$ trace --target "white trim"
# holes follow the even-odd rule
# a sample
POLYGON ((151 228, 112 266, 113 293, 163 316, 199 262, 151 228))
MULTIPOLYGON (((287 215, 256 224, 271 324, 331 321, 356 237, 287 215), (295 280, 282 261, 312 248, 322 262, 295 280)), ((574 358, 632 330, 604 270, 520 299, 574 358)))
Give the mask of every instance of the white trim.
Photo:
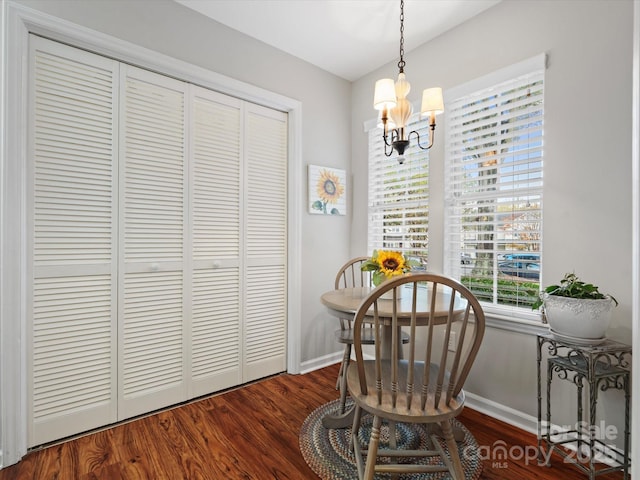
POLYGON ((341 351, 326 355, 302 362, 300 374, 306 374, 319 369, 327 367, 333 365, 342 361, 343 352, 341 351))
POLYGON ((511 80, 530 73, 537 70, 542 70, 546 69, 546 54, 542 53, 530 58, 495 71, 478 78, 448 89, 443 92, 445 104, 453 100, 497 85, 507 80, 511 80))
POLYGON ((297 106, 289 111, 288 121, 289 129, 288 135, 289 164, 287 189, 288 193, 288 222, 287 231, 288 239, 287 278, 288 282, 287 301, 288 308, 287 357, 287 371, 293 374, 300 373, 301 367, 301 353, 300 348, 302 335, 301 330, 301 319, 302 315, 301 294, 302 275, 301 271, 302 259, 302 227, 303 195, 301 178, 303 178, 302 153, 302 105, 298 102, 297 106))
POLYGON ((501 316, 488 313, 490 314, 486 314, 486 326, 489 327, 516 333, 535 336, 540 333, 548 333, 548 326, 538 321, 530 321, 508 316, 501 316))
POLYGON ((519 411, 478 395, 472 393, 465 390, 465 405, 472 409, 490 416, 508 424, 514 426, 532 434, 537 435, 537 418, 531 415, 519 411))
POLYGON ((18 461, 26 451, 26 353, 25 280, 23 275, 26 268, 25 243, 26 235, 24 198, 26 193, 21 189, 25 182, 26 148, 26 82, 23 82, 28 66, 25 60, 28 52, 27 30, 13 10, 11 4, 2 2, 2 68, 0 82, 2 86, 0 132, 0 193, 0 309, 0 365, 13 367, 0 370, 0 468, 18 461))
POLYGON ((2 186, 0 201, 0 262, 2 269, 0 276, 0 364, 13 366, 0 372, 0 468, 17 462, 27 451, 26 380, 26 319, 24 311, 26 286, 23 276, 26 264, 24 208, 25 186, 24 160, 27 144, 25 136, 27 117, 25 85, 27 77, 28 35, 32 33, 88 50, 258 104, 288 113, 289 178, 288 221, 288 369, 291 374, 300 372, 301 270, 302 172, 302 150, 300 141, 302 132, 302 113, 301 102, 205 69, 15 3, 11 0, 2 0, 2 11, 1 106, 0 179, 2 186))
MULTIPOLYGON (((636 353, 632 360, 632 413, 631 438, 631 443, 637 453, 640 442, 640 356, 637 352, 640 352, 640 0, 634 0, 634 16, 633 49, 632 88, 633 93, 632 100, 632 213, 632 290, 633 294, 632 303, 632 348, 636 353)), ((631 478, 640 478, 640 466, 632 461, 631 468, 631 478)))

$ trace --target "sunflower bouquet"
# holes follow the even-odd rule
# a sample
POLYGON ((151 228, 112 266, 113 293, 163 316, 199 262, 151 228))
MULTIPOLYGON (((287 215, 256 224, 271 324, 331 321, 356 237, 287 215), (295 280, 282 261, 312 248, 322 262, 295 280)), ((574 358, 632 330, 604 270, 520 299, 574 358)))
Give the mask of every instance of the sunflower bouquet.
POLYGON ((401 275, 410 271, 412 267, 420 265, 416 260, 406 260, 402 253, 397 251, 374 250, 371 258, 362 264, 361 271, 373 271, 372 278, 373 285, 377 286, 384 281, 393 277, 401 275))

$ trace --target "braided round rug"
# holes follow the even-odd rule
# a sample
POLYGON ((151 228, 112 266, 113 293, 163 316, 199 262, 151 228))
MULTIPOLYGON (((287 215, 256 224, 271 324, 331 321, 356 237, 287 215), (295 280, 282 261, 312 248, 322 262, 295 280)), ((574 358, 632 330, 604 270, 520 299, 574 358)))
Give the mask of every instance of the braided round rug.
MULTIPOLYGON (((301 428, 299 439, 300 449, 305 460, 312 470, 323 480, 352 480, 358 478, 354 455, 349 446, 351 428, 337 429, 326 429, 322 424, 322 419, 326 414, 337 411, 339 407, 339 399, 320 406, 306 418, 301 428)), ((454 425, 464 431, 464 440, 458 443, 458 449, 465 474, 465 480, 478 480, 482 470, 482 462, 477 455, 478 445, 471 433, 459 422, 454 419, 454 425)), ((427 430, 423 425, 396 424, 396 440, 399 448, 410 449, 423 449, 431 444, 427 430)), ((439 480, 452 479, 448 472, 401 474, 400 479, 423 480, 439 480)), ((362 420, 362 426, 359 433, 361 444, 366 445, 371 432, 372 416, 365 414, 362 420)), ((383 423, 380 438, 380 448, 388 446, 389 432, 387 425, 383 423)), ((443 464, 437 456, 420 459, 423 463, 443 464)), ((391 478, 390 474, 378 473, 374 478, 378 480, 391 478)), ((448 452, 445 442, 440 439, 441 446, 448 452)), ((347 407, 353 404, 348 400, 347 407)))

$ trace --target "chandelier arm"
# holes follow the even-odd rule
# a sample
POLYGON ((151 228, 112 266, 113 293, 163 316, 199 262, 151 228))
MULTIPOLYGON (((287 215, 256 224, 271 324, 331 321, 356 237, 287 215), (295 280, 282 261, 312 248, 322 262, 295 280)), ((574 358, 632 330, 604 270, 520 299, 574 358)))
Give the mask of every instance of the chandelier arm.
POLYGON ((393 129, 389 132, 387 132, 385 127, 385 131, 383 134, 383 138, 385 146, 384 153, 385 151, 385 156, 389 157, 392 155, 394 148, 393 150, 394 135, 396 131, 397 130, 393 129), (387 147, 391 147, 389 151, 388 152, 387 147), (390 136, 390 140, 389 142, 388 136, 390 136))
POLYGON ((393 147, 395 141, 399 140, 400 136, 398 128, 394 128, 390 130, 384 130, 383 133, 383 138, 386 146, 393 147))
POLYGON ((391 143, 388 139, 388 133, 386 132, 382 134, 383 141, 384 139, 385 146, 392 146, 393 136, 392 134, 391 137, 391 143))
POLYGON ((385 145, 384 152, 386 157, 390 157, 393 153, 394 150, 392 146, 388 151, 387 148, 388 144, 386 143, 386 139, 385 141, 385 145))
POLYGON ((417 139, 417 144, 422 150, 426 150, 430 149, 433 145, 434 141, 434 136, 435 124, 431 124, 430 126, 429 135, 429 142, 427 146, 423 146, 420 142, 420 137, 419 132, 415 130, 410 132, 407 138, 410 138, 412 134, 416 134, 415 135, 417 139))

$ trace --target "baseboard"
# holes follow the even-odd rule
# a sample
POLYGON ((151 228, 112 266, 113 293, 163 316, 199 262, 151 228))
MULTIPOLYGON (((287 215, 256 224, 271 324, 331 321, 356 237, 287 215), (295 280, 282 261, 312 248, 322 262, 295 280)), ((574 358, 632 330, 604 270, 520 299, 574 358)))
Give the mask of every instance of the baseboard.
MULTIPOLYGON (((342 352, 337 352, 304 362, 301 363, 300 368, 300 374, 310 373, 315 370, 319 369, 342 362, 344 352, 340 351, 342 352)), ((374 357, 366 352, 363 352, 363 359, 373 359, 374 357)), ((351 358, 354 362, 355 360, 353 354, 351 358)))
POLYGON ((300 374, 304 374, 341 362, 343 356, 343 352, 336 352, 331 354, 320 357, 307 361, 301 363, 300 368, 300 374))
POLYGON ((537 418, 512 408, 469 392, 465 390, 465 405, 473 409, 528 432, 533 434, 537 434, 537 418))

